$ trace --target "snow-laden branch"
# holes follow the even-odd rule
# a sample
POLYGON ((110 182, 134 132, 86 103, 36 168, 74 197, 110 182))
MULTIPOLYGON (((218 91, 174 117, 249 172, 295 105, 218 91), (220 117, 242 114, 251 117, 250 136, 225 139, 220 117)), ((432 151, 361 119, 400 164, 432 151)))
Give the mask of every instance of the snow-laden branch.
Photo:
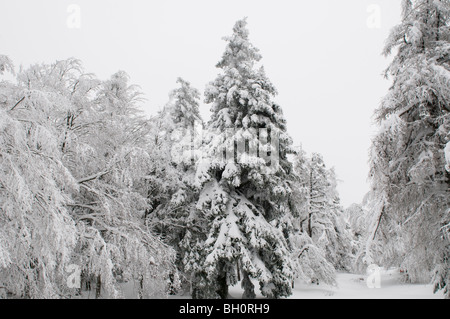
POLYGON ((110 170, 108 170, 86 177, 81 179, 77 181, 79 185, 90 181, 95 180, 102 177, 110 172, 110 170))
POLYGON ((17 102, 16 101, 15 105, 9 110, 12 111, 21 103, 25 100, 25 96, 23 97, 17 102))
POLYGON ((446 146, 444 151, 445 153, 446 165, 446 169, 449 173, 450 171, 450 141, 446 146))

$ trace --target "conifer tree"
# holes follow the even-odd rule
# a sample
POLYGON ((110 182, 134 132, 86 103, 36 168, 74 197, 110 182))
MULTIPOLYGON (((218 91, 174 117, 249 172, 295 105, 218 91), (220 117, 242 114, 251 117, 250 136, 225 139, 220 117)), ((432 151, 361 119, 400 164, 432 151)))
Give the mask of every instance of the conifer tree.
POLYGON ((450 178, 449 172, 445 170, 445 147, 449 140, 450 118, 449 114, 450 88, 450 72, 449 33, 450 4, 449 0, 404 0, 402 4, 403 12, 402 22, 393 29, 387 41, 384 54, 389 55, 395 48, 396 54, 385 75, 393 79, 393 83, 376 116, 381 129, 374 139, 371 152, 372 206, 372 227, 367 239, 366 263, 377 261, 373 253, 380 247, 381 264, 399 266, 405 269, 406 279, 414 282, 434 275, 437 289, 443 289, 450 296, 448 287, 450 280, 448 271, 449 266, 450 178))
POLYGON ((194 244, 185 258, 187 266, 193 273, 193 297, 228 298, 228 286, 234 285, 241 277, 245 298, 255 297, 253 279, 259 282, 261 292, 264 296, 275 298, 290 295, 293 276, 293 266, 289 256, 289 249, 281 221, 282 217, 289 212, 288 197, 291 191, 287 181, 292 168, 287 159, 287 154, 293 152, 280 107, 272 101, 277 92, 261 68, 256 67, 261 58, 259 52, 249 41, 246 19, 236 22, 231 37, 226 38, 227 46, 222 58, 217 66, 222 72, 206 89, 206 102, 212 105, 212 117, 207 127, 207 134, 203 148, 205 158, 198 167, 197 178, 200 195, 197 205, 199 220, 203 220, 208 225, 206 237, 192 236, 194 244))
POLYGON ((151 185, 154 199, 152 207, 147 212, 147 221, 154 231, 163 237, 165 241, 177 251, 177 266, 183 276, 184 268, 182 261, 185 251, 182 245, 187 230, 195 231, 195 225, 191 225, 190 221, 195 210, 195 203, 198 198, 198 192, 195 187, 194 179, 195 175, 195 164, 199 159, 199 149, 201 145, 201 138, 203 123, 200 115, 199 106, 200 93, 185 80, 178 78, 177 82, 179 86, 170 93, 170 102, 152 120, 154 128, 151 132, 153 149, 156 157, 154 162, 159 164, 152 173, 152 181, 151 185))

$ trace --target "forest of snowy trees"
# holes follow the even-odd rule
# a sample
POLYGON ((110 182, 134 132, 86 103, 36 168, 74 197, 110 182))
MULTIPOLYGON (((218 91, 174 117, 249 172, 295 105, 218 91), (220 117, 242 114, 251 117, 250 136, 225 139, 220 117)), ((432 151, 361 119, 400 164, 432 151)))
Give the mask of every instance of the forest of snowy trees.
POLYGON ((259 50, 250 42, 246 19, 236 22, 217 65, 218 75, 206 86, 204 102, 211 108, 211 117, 203 120, 200 114, 201 93, 185 79, 177 79, 166 105, 150 119, 141 110, 145 101, 139 87, 131 84, 127 74, 121 70, 104 81, 85 71, 80 60, 71 59, 17 69, 7 56, 0 55, 0 297, 29 298, 81 298, 89 291, 97 298, 122 298, 124 284, 132 282, 137 298, 163 298, 172 295, 188 295, 195 299, 227 299, 230 286, 241 285, 244 299, 253 299, 259 293, 268 298, 290 297, 296 279, 311 285, 323 284, 336 286, 336 272, 364 272, 372 264, 401 269, 405 282, 433 283, 435 290, 450 298, 450 12, 450 0, 404 0, 402 22, 392 30, 382 53, 395 56, 385 74, 393 83, 375 114, 379 129, 369 153, 371 190, 361 202, 344 209, 340 201, 336 171, 327 165, 321 154, 307 152, 293 143, 281 106, 276 103, 277 90, 265 74, 259 50), (75 272, 80 278, 80 286, 70 285, 68 278, 75 272))

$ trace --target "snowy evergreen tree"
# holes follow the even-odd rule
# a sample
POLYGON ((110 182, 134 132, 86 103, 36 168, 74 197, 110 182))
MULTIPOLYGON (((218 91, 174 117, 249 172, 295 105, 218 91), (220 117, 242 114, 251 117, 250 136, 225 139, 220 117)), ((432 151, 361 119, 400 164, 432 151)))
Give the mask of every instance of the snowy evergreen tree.
POLYGON ((291 192, 287 180, 292 168, 287 159, 287 154, 291 152, 291 139, 287 134, 281 108, 272 101, 276 91, 265 75, 263 69, 256 66, 262 57, 249 40, 246 20, 240 20, 234 27, 232 36, 225 39, 228 43, 222 59, 217 66, 223 71, 206 89, 206 102, 212 104, 212 117, 207 127, 207 134, 203 148, 204 160, 198 165, 197 178, 200 191, 197 220, 208 223, 208 231, 205 237, 191 235, 190 253, 185 256, 186 268, 193 272, 193 298, 228 298, 228 286, 236 284, 241 276, 245 297, 250 298, 255 296, 252 279, 258 280, 263 296, 274 298, 290 295, 293 276, 293 268, 286 239, 283 233, 284 226, 280 222, 282 216, 289 213, 288 197, 291 192))
POLYGON ((437 289, 443 289, 449 298, 449 251, 450 247, 449 234, 450 174, 445 169, 446 164, 444 149, 449 140, 450 119, 449 115, 450 87, 450 34, 449 30, 450 2, 446 0, 404 0, 402 4, 403 10, 403 22, 393 29, 385 47, 384 54, 389 55, 395 49, 399 50, 385 74, 393 79, 393 83, 376 114, 380 127, 380 131, 373 141, 371 154, 372 204, 372 227, 367 239, 366 260, 367 265, 378 260, 381 264, 397 266, 405 269, 406 279, 415 282, 434 275, 437 289))
POLYGON ((0 55, 0 75, 4 74, 4 72, 8 72, 14 75, 15 73, 14 67, 13 63, 10 58, 4 55, 0 55))
POLYGON ((174 123, 184 128, 190 128, 194 127, 195 122, 202 122, 199 107, 200 92, 196 89, 192 87, 190 83, 185 80, 181 78, 177 78, 177 83, 181 86, 170 93, 171 101, 172 106, 173 104, 172 115, 174 123))
POLYGON ((160 166, 151 173, 154 203, 148 210, 148 224, 159 234, 164 238, 165 242, 174 247, 177 253, 177 265, 180 271, 184 274, 184 267, 182 261, 184 254, 184 250, 181 245, 187 230, 194 226, 190 225, 192 214, 196 209, 194 205, 199 195, 194 183, 195 172, 195 164, 199 159, 203 125, 199 110, 200 93, 186 81, 180 78, 176 82, 181 86, 170 93, 170 101, 165 107, 152 121, 155 128, 152 132, 152 148, 158 158, 154 157, 155 162, 160 166), (159 193, 156 197, 154 192, 159 193))

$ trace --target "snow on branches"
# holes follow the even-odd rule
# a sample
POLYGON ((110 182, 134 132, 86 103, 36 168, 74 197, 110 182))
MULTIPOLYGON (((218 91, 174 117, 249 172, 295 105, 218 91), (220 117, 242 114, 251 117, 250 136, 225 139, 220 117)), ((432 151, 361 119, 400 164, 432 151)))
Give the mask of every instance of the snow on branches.
MULTIPOLYGON (((17 84, 1 82, 0 95, 6 97, 0 108, 0 284, 16 296, 34 298, 54 298, 72 296, 80 293, 67 285, 67 266, 76 265, 81 269, 81 282, 96 285, 96 296, 120 297, 119 281, 136 280, 140 297, 166 294, 166 279, 173 266, 174 252, 147 229, 142 218, 148 202, 142 170, 153 165, 145 143, 146 123, 136 112, 135 103, 139 95, 134 86, 128 85, 128 76, 119 72, 108 81, 102 82, 83 72, 80 60, 70 59, 49 65, 33 65, 17 74, 17 84)), ((12 64, 2 56, 0 70, 10 70, 12 64)))
POLYGON ((446 146, 444 150, 445 154, 446 164, 446 169, 449 173, 450 171, 450 141, 446 146))

